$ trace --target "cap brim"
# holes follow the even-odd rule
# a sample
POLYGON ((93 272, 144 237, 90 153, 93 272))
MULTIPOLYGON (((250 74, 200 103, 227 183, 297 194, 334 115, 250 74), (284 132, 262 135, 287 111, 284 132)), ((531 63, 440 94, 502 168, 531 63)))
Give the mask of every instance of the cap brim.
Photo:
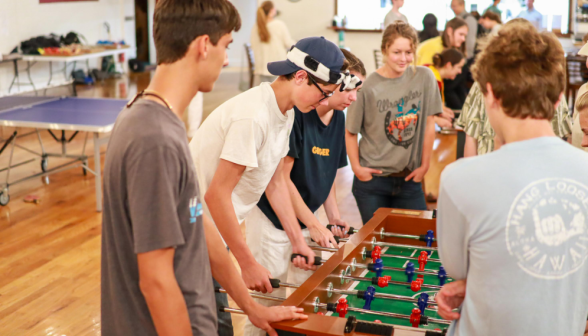
POLYGON ((290 61, 289 60, 286 60, 282 61, 272 62, 268 63, 267 68, 270 73, 275 76, 279 76, 286 75, 290 74, 302 69, 290 61))
POLYGON ((579 55, 588 56, 588 43, 586 43, 580 50, 578 53, 579 55))

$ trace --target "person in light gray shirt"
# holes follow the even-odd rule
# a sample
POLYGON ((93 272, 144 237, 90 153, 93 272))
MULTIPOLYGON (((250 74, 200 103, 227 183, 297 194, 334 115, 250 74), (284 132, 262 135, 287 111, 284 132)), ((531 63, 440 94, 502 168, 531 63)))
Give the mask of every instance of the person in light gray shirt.
POLYGON ((460 160, 447 167, 442 175, 438 208, 437 234, 439 253, 446 270, 456 281, 444 286, 436 296, 440 316, 453 321, 447 335, 471 336, 484 335, 519 336, 523 335, 546 336, 558 335, 581 336, 584 330, 588 313, 588 176, 588 154, 555 137, 550 122, 565 86, 564 51, 553 34, 538 32, 529 22, 521 21, 506 25, 481 54, 472 72, 483 92, 489 120, 499 140, 505 144, 495 152, 482 156, 460 160), (460 307, 459 313, 451 310, 460 307))
POLYGON ((468 60, 474 58, 475 54, 476 43, 478 31, 478 22, 474 16, 470 13, 466 11, 466 6, 464 0, 452 0, 451 7, 456 17, 458 17, 466 21, 468 28, 468 34, 466 40, 466 48, 467 56, 468 60))
POLYGON ((392 6, 392 8, 387 14, 384 21, 384 25, 383 29, 384 29, 394 22, 399 20, 405 23, 409 23, 407 17, 403 14, 399 12, 400 8, 402 8, 405 0, 391 0, 392 6))

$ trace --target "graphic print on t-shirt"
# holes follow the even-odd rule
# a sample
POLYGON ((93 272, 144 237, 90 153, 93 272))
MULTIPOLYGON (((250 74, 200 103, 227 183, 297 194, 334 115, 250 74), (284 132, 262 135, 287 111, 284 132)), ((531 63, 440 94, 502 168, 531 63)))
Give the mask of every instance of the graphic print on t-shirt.
POLYGON ((407 148, 414 142, 420 117, 419 113, 421 110, 421 100, 422 92, 416 91, 410 91, 409 94, 392 103, 385 99, 377 102, 379 109, 388 109, 385 120, 385 131, 388 139, 395 145, 407 148), (396 108, 396 113, 393 112, 396 108))
POLYGON ((195 198, 190 199, 189 208, 190 206, 190 223, 196 223, 197 217, 201 216, 203 212, 202 205, 198 200, 198 197, 193 197, 195 198))
POLYGON ((541 279, 563 279, 576 271, 585 263, 588 256, 588 188, 574 180, 559 178, 551 178, 537 181, 530 184, 519 193, 512 205, 506 222, 506 241, 508 250, 511 255, 517 258, 519 267, 532 276, 541 279))

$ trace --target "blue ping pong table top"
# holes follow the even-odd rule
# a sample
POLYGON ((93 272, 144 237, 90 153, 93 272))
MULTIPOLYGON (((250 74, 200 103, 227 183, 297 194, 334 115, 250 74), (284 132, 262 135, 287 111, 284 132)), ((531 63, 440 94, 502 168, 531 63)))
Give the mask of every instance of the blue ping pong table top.
POLYGON ((11 96, 0 98, 0 124, 13 127, 26 127, 46 129, 82 131, 106 133, 111 131, 118 115, 127 104, 127 100, 115 99, 75 98, 71 97, 64 98, 54 97, 25 97, 11 96))

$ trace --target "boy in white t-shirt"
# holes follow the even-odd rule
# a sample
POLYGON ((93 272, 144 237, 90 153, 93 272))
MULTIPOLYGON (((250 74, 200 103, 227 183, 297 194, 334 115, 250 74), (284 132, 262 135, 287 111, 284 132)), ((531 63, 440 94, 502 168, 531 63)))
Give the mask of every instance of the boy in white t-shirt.
MULTIPOLYGON (((272 293, 270 273, 256 261, 246 244, 239 225, 265 192, 281 221, 293 247, 293 252, 306 256, 308 261, 298 257, 294 262, 296 266, 305 269, 313 269, 314 252, 307 245, 294 211, 283 171, 283 160, 289 150, 289 136, 293 125, 294 115, 293 107, 297 106, 302 112, 308 112, 320 105, 327 105, 327 99, 345 79, 344 70, 345 59, 339 48, 333 43, 321 37, 311 37, 299 41, 288 53, 287 60, 268 64, 268 69, 274 76, 281 76, 273 83, 263 83, 227 101, 213 112, 203 123, 190 144, 190 150, 193 157, 201 191, 205 194, 204 211, 211 215, 226 243, 232 251, 241 267, 243 278, 249 289, 272 293)), ((336 246, 335 239, 330 231, 323 227, 322 234, 336 246)))

